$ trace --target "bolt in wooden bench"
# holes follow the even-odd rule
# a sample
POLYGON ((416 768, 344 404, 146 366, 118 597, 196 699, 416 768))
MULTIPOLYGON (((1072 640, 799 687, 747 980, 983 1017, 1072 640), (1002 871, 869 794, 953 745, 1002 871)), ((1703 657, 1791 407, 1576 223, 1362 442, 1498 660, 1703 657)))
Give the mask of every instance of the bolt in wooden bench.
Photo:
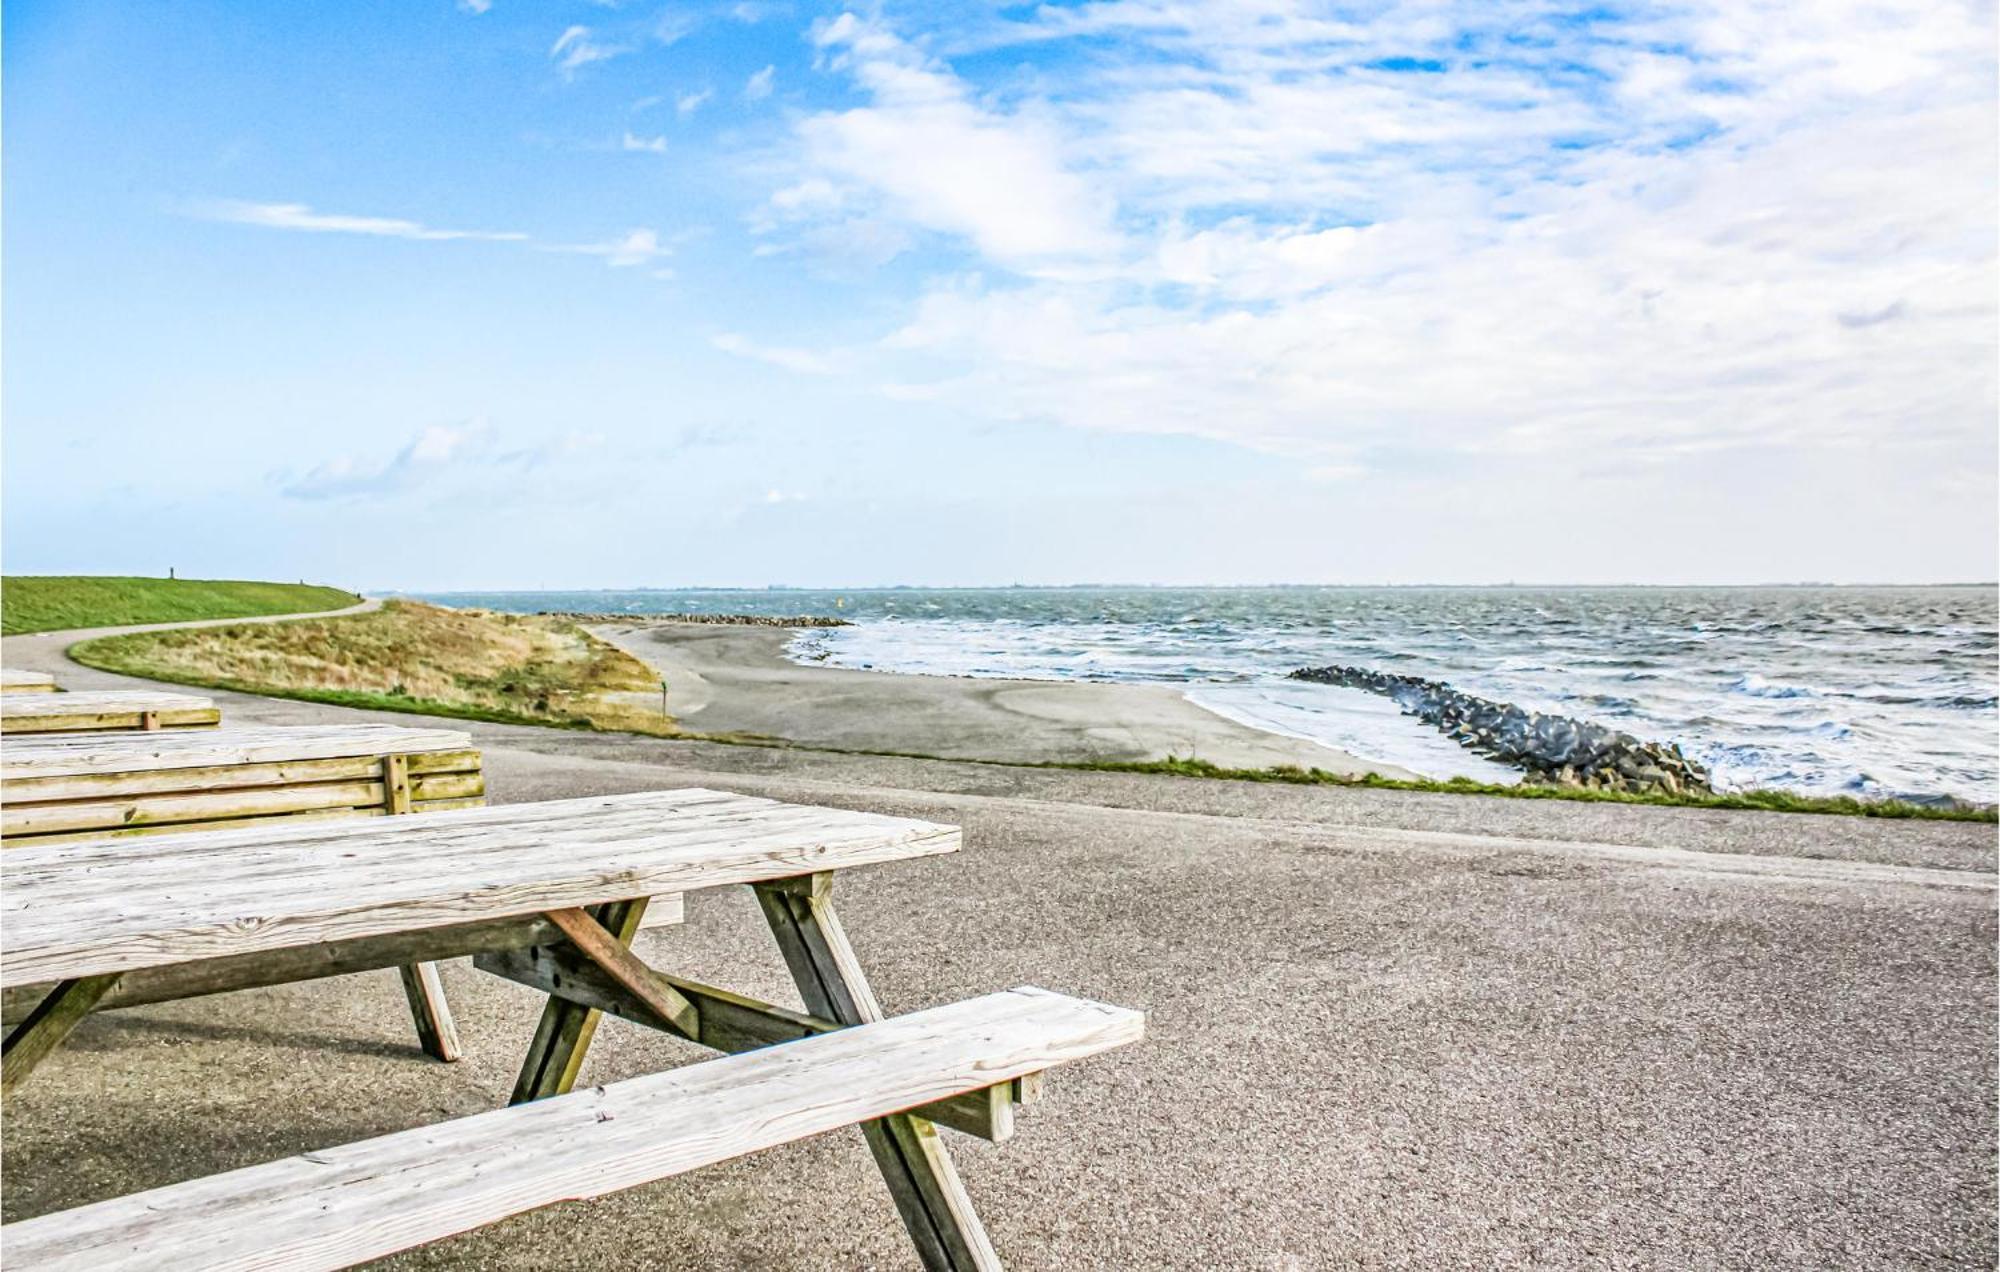
POLYGON ((60 693, 14 692, 0 693, 0 731, 10 735, 89 732, 113 730, 151 730, 213 727, 219 723, 220 712, 208 698, 176 693, 145 691, 87 691, 60 693))
POLYGON ((969 1094, 1140 1039, 1142 1014, 1027 987, 769 1048, 178 1184, 9 1225, 1 1233, 10 1270, 97 1272, 244 1268, 337 1269, 441 1239, 550 1204, 605 1195, 827 1131, 873 1121, 948 1097, 969 1094))
MULTIPOLYGON (((0 759, 0 848, 241 826, 253 822, 372 816, 473 807, 485 802, 481 757, 462 730, 371 725, 271 726, 114 732, 10 734, 0 759)), ((404 988, 423 1050, 448 1062, 461 1054, 455 1029, 435 965, 414 962, 403 967, 404 988)), ((57 694, 52 702, 103 697, 91 694, 57 694)), ((16 1016, 27 1009, 17 994, 7 1006, 16 1016)), ((138 694, 129 697, 167 699, 178 695, 138 694)))
POLYGON ((216 1241, 230 1267, 330 1267, 387 1253, 565 1198, 594 1195, 841 1125, 859 1123, 920 1256, 931 1269, 993 1269, 1000 1263, 946 1151, 938 1124, 1002 1140, 1044 1067, 1138 1038, 1140 1015, 1028 989, 885 1022, 830 899, 835 871, 957 851, 956 827, 692 788, 385 819, 24 847, 0 854, 0 988, 41 995, 0 1049, 0 1089, 13 1093, 93 1009, 469 954, 481 968, 533 985, 548 996, 507 1111, 13 1225, 4 1232, 8 1266, 213 1266, 194 1255, 216 1241), (655 971, 629 947, 650 902, 724 884, 750 884, 805 1001, 803 1013, 655 971), (689 1070, 570 1096, 604 1011, 738 1055, 689 1070))
POLYGON ((8 668, 0 668, 0 694, 15 693, 52 693, 56 688, 53 677, 49 674, 8 668))

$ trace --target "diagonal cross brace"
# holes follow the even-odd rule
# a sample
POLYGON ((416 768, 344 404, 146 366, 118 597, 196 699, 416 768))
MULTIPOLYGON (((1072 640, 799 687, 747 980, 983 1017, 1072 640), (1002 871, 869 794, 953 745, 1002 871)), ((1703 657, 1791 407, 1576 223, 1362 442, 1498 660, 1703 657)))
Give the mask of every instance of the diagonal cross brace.
POLYGON ((546 915, 581 953, 683 1036, 694 1041, 700 1041, 699 1010, 693 1002, 660 978, 596 919, 580 908, 546 911, 546 915))

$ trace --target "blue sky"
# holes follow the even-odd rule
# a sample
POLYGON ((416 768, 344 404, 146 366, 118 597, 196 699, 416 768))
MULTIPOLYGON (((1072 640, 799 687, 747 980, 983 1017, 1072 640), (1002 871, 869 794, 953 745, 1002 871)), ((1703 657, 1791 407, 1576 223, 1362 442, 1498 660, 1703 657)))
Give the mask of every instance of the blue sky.
POLYGON ((797 583, 1991 580, 1996 567, 1995 66, 1991 4, 1354 5, 1115 3, 1045 6, 430 2, 261 5, 16 2, 4 9, 4 566, 11 572, 165 572, 421 588, 797 583))

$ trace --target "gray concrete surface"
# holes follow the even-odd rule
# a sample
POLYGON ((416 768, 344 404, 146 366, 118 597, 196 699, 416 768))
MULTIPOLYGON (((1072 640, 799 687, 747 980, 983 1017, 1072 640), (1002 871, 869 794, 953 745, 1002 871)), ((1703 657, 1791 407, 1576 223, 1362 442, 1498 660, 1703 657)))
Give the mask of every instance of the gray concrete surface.
MULTIPOLYGON (((697 784, 960 821, 968 846, 959 856, 856 872, 839 887, 842 913, 886 1005, 903 1011, 1025 981, 1147 1009, 1151 1035, 1144 1045, 1059 1073, 1007 1146, 954 1139, 954 1151, 1001 1250, 1014 1268, 1629 1267, 1992 1267, 1996 1248, 1994 828, 1267 786, 753 749, 474 725, 500 801, 697 784), (1488 843, 1360 833, 1352 828, 1486 834, 1488 843)), ((95 1016, 6 1108, 4 1212, 9 1219, 492 1106, 504 1098, 537 1009, 533 994, 456 965, 446 969, 469 1058, 441 1067, 417 1055, 392 973, 95 1016)), ((894 1268, 913 1264, 858 1134, 838 1134, 591 1203, 561 1206, 398 1258, 399 1266, 483 1268, 894 1268)), ((783 1002, 797 1002, 747 894, 691 897, 688 924, 642 938, 658 964, 783 1002)), ((611 1080, 692 1058, 687 1045, 610 1021, 586 1067, 586 1081, 611 1080)), ((353 720, 362 713, 217 693, 229 721, 353 720)), ((136 683, 71 667, 8 639, 6 663, 57 671, 75 687, 136 683)))

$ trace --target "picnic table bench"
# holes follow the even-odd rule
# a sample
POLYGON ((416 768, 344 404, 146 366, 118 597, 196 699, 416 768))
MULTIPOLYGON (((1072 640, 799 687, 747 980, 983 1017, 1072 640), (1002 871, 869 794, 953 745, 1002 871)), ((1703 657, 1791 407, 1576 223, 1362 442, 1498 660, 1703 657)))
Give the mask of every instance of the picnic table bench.
POLYGON ((220 712, 209 698, 169 692, 145 691, 9 692, 0 693, 0 732, 15 734, 123 730, 151 730, 214 726, 220 721, 220 712))
POLYGON ((45 693, 54 692, 56 688, 52 674, 8 668, 0 668, 0 693, 33 692, 45 693))
POLYGON ((444 1238, 540 1206, 608 1193, 842 1126, 860 1124, 920 1255, 929 1268, 998 1268, 999 1262, 935 1128, 937 1123, 1004 1140, 1014 1103, 1034 1094, 1042 1070, 1139 1039, 1143 1015, 1028 987, 885 1020, 830 902, 834 871, 957 851, 956 827, 694 789, 457 811, 375 822, 272 826, 169 837, 29 845, 0 854, 0 988, 43 995, 0 1050, 0 1086, 12 1092, 92 1009, 472 954, 479 969, 530 985, 548 996, 508 1108, 17 1222, 0 1231, 10 1269, 338 1268, 444 1238), (656 971, 629 948, 650 900, 731 883, 752 886, 807 1009, 794 1011, 656 971), (583 1092, 571 1091, 602 1011, 732 1054, 583 1092))
MULTIPOLYGON (((457 730, 369 724, 182 730, 30 734, 10 738, 0 753, 0 848, 176 832, 278 819, 288 821, 433 811, 476 806, 485 802, 481 758, 467 734, 457 730)), ((404 988, 422 1049, 440 1061, 456 1060, 461 1050, 437 968, 414 961, 403 968, 404 988)), ((57 700, 93 695, 61 694, 57 700)))

